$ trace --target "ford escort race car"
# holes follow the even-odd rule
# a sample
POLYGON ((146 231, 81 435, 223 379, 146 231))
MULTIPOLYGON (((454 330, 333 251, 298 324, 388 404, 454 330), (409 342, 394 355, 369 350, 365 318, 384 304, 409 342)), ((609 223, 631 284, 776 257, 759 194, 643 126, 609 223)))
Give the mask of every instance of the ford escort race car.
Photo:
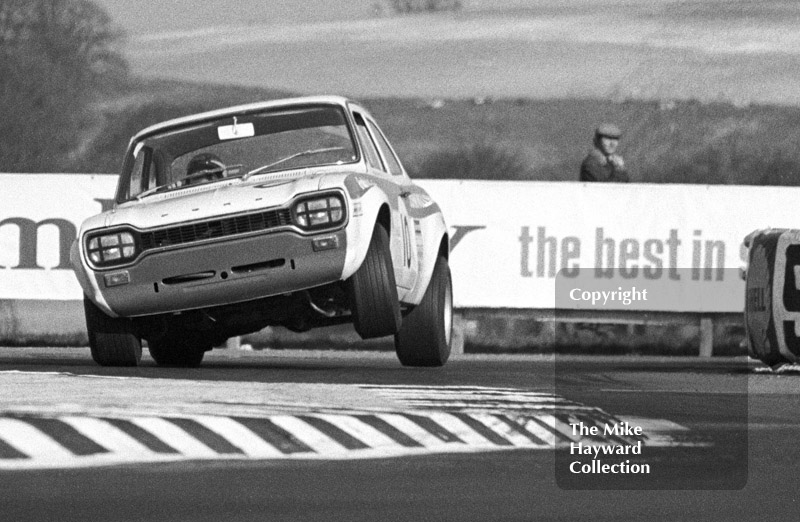
POLYGON ((744 321, 749 356, 777 369, 783 365, 800 363, 800 278, 800 230, 788 229, 764 229, 751 232, 743 241, 748 250, 748 264, 745 273, 745 286, 744 321))
POLYGON ((113 209, 85 220, 71 251, 72 265, 83 290, 87 330, 93 359, 103 366, 136 366, 141 359, 143 339, 158 365, 198 366, 205 353, 229 338, 277 325, 296 331, 349 322, 363 339, 393 335, 400 363, 411 366, 442 366, 449 357, 452 325, 452 285, 448 266, 449 240, 443 214, 428 194, 410 180, 395 152, 371 115, 361 106, 345 98, 326 96, 288 99, 234 107, 172 120, 147 128, 134 136, 125 155, 113 209))

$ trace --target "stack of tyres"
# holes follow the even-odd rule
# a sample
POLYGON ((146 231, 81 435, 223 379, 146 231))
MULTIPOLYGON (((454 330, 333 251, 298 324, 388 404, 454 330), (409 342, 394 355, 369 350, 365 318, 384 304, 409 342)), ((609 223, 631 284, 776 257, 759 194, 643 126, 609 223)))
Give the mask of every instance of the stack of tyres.
POLYGON ((778 367, 784 364, 800 362, 800 230, 767 230, 752 233, 746 241, 749 247, 749 260, 746 278, 745 303, 745 322, 749 354, 772 367, 778 367))

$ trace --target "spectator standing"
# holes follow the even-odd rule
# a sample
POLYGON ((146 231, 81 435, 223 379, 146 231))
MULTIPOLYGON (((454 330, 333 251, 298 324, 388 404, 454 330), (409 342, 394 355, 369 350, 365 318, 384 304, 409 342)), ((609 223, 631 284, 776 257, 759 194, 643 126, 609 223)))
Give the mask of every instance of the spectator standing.
POLYGON ((616 125, 610 124, 603 124, 596 129, 592 149, 583 161, 580 170, 580 181, 589 182, 629 182, 629 177, 622 156, 616 153, 622 133, 616 125))

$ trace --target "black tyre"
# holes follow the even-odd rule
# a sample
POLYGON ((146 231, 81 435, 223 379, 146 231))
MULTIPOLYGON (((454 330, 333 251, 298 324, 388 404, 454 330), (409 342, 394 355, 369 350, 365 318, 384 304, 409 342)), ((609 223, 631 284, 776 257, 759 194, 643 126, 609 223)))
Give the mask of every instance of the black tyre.
POLYGON ((212 349, 211 343, 204 341, 202 337, 196 334, 185 332, 179 334, 172 332, 153 340, 148 340, 148 347, 151 356, 159 366, 182 367, 197 367, 201 365, 205 352, 212 349))
POLYGON ((399 331, 402 318, 400 310, 387 230, 377 224, 374 230, 366 257, 361 266, 348 281, 348 291, 355 330, 364 339, 393 335, 399 331))
POLYGON ((107 315, 92 302, 88 297, 84 296, 84 307, 89 343, 93 360, 101 366, 137 366, 141 358, 142 352, 141 339, 135 333, 131 319, 125 318, 114 318, 107 315))
POLYGON ((404 316, 401 329, 395 337, 395 349, 400 362, 406 366, 443 366, 449 358, 451 350, 453 305, 451 277, 447 259, 441 256, 437 259, 431 280, 421 302, 404 316))
MULTIPOLYGON (((753 238, 749 248, 748 266, 745 287, 745 298, 744 320, 748 343, 749 356, 760 360, 771 367, 778 367, 789 362, 780 351, 777 334, 777 326, 783 327, 782 321, 776 319, 773 307, 772 289, 776 270, 784 271, 788 277, 793 277, 793 271, 786 270, 787 262, 776 253, 781 231, 758 234, 753 238)), ((797 286, 791 281, 788 286, 793 289, 797 286)), ((793 327, 790 332, 785 335, 793 335, 793 327)))

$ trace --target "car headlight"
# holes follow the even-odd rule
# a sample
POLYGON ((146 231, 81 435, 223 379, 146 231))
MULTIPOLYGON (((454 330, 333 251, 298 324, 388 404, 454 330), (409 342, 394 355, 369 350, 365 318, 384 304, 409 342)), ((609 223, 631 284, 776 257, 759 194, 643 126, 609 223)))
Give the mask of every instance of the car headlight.
POLYGON ((311 230, 331 227, 342 223, 345 219, 344 202, 342 197, 338 195, 327 195, 319 197, 310 198, 302 200, 296 203, 293 208, 294 223, 304 229, 311 230))
POLYGON ((137 257, 138 253, 137 243, 134 233, 127 231, 117 231, 109 233, 101 233, 87 236, 86 245, 87 256, 92 264, 99 267, 115 266, 129 262, 137 257))

